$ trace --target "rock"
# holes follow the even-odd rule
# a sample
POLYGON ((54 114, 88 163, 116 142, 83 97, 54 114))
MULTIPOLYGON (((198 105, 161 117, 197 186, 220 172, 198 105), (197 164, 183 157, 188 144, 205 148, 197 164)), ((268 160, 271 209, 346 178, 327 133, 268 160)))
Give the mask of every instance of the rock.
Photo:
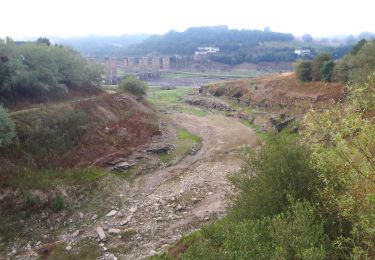
POLYGON ((110 234, 117 235, 121 233, 121 230, 120 229, 116 229, 112 228, 108 230, 109 235, 110 234))
POLYGON ((112 217, 114 216, 119 212, 115 210, 111 210, 107 215, 106 213, 106 217, 112 217))
POLYGON ((111 130, 109 127, 105 127, 104 132, 104 133, 109 134, 111 130))
POLYGON ((70 245, 66 246, 65 250, 66 248, 66 251, 69 251, 73 248, 71 247, 73 246, 70 245))
POLYGON ((156 255, 158 253, 154 250, 151 250, 149 253, 150 256, 156 255))
POLYGON ((41 245, 43 243, 40 241, 38 241, 35 246, 37 247, 41 245))
POLYGON ((96 231, 99 237, 100 241, 106 241, 107 237, 106 239, 106 235, 102 227, 98 227, 97 226, 96 231))
POLYGON ((111 254, 107 254, 104 256, 104 260, 117 260, 118 259, 115 255, 111 254))
POLYGON ((137 207, 133 206, 135 207, 131 207, 129 211, 129 212, 134 213, 137 211, 137 207))
POLYGON ((81 212, 79 212, 79 217, 82 218, 84 217, 84 214, 81 212))
POLYGON ((176 208, 177 211, 180 211, 184 208, 180 205, 177 205, 176 208))
POLYGON ((295 120, 295 117, 291 117, 291 118, 286 119, 283 121, 277 124, 276 125, 275 127, 278 132, 279 132, 287 126, 291 121, 295 120))
POLYGON ((186 104, 200 106, 210 109, 214 109, 222 111, 234 111, 234 109, 228 104, 224 102, 219 99, 216 98, 206 97, 192 96, 185 99, 186 104))
POLYGON ((76 237, 79 235, 80 231, 78 230, 76 230, 76 231, 72 233, 71 237, 75 238, 76 237))
POLYGON ((208 215, 204 217, 203 220, 208 221, 210 220, 210 217, 208 215))
POLYGON ((172 144, 160 144, 153 146, 146 149, 146 152, 153 154, 169 153, 171 151, 175 150, 175 146, 172 144))
POLYGON ((106 164, 109 165, 113 166, 122 162, 124 162, 128 160, 125 158, 119 158, 111 161, 107 161, 106 164))
POLYGON ((94 214, 96 215, 93 215, 91 219, 94 220, 96 220, 98 217, 98 215, 94 214))
POLYGON ((123 161, 125 162, 121 162, 113 166, 111 170, 116 171, 127 170, 133 166, 131 165, 127 162, 123 161))

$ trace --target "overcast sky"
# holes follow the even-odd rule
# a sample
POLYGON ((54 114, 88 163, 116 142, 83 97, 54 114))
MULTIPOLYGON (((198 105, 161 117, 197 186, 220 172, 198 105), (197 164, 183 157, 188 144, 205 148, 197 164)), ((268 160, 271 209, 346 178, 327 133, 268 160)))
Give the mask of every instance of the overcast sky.
POLYGON ((271 31, 290 32, 298 36, 308 32, 314 36, 320 36, 357 34, 364 31, 375 31, 374 0, 298 0, 205 0, 65 0, 1 0, 0 29, 0 37, 10 36, 15 39, 26 37, 51 36, 82 36, 91 34, 100 35, 115 35, 141 33, 154 34, 162 34, 173 29, 178 31, 182 31, 189 27, 196 26, 227 25, 231 28, 242 29, 262 29, 266 26, 271 27, 271 31))

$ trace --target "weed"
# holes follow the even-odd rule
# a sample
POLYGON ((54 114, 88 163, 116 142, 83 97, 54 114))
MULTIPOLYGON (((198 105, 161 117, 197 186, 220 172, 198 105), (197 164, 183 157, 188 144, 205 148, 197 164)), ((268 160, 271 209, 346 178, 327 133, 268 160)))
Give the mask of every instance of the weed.
POLYGON ((63 197, 60 195, 56 197, 53 201, 51 205, 51 209, 56 212, 57 212, 65 208, 65 202, 64 197, 63 197))
POLYGON ((38 205, 40 202, 40 198, 32 193, 33 192, 28 191, 24 191, 23 193, 22 191, 22 197, 23 203, 25 208, 27 208, 38 205))

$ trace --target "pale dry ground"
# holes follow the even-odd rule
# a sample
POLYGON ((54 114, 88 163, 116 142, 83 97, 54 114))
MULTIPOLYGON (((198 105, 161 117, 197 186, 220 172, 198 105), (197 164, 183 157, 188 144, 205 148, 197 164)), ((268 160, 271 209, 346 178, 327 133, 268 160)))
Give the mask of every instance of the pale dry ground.
POLYGON ((120 259, 143 259, 151 254, 165 250, 167 245, 177 241, 181 236, 190 232, 211 220, 225 215, 228 207, 233 189, 227 178, 227 176, 240 168, 241 162, 239 155, 240 147, 246 145, 252 147, 256 146, 256 136, 253 130, 247 127, 237 120, 220 115, 209 115, 205 117, 199 117, 181 113, 172 115, 174 123, 203 138, 202 147, 197 154, 188 156, 177 164, 137 178, 133 185, 128 186, 124 192, 128 198, 129 204, 122 210, 123 216, 107 221, 107 225, 118 224, 132 214, 131 220, 126 226, 135 235, 125 244, 120 240, 113 239, 108 242, 108 247, 123 254, 116 255, 120 259))

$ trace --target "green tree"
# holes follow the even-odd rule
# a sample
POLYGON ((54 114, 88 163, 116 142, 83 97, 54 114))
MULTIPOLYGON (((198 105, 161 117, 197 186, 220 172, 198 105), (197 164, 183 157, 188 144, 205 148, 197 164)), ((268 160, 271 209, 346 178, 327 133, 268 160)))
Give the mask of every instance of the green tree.
POLYGON ((302 36, 302 40, 307 43, 311 43, 313 40, 312 36, 309 34, 305 34, 302 36))
POLYGON ((44 44, 48 46, 52 45, 51 44, 50 40, 48 38, 44 37, 39 37, 36 42, 38 43, 36 44, 44 44))
POLYGON ((9 117, 7 112, 0 104, 0 147, 2 147, 10 144, 15 136, 15 128, 14 124, 9 117))
POLYGON ((147 86, 146 84, 134 76, 130 76, 132 75, 128 76, 125 76, 119 84, 119 88, 134 95, 141 96, 146 94, 147 86))
POLYGON ((335 64, 334 61, 330 60, 329 61, 325 61, 322 66, 320 71, 321 77, 322 80, 327 82, 331 82, 333 80, 333 76, 335 64))
POLYGON ((300 61, 295 64, 295 69, 296 77, 300 80, 304 82, 313 80, 312 79, 312 62, 310 61, 300 61))
POLYGON ((324 63, 325 62, 331 60, 330 54, 326 53, 321 53, 323 54, 320 54, 313 59, 311 69, 312 80, 315 81, 319 81, 322 79, 321 76, 321 70, 324 63))

